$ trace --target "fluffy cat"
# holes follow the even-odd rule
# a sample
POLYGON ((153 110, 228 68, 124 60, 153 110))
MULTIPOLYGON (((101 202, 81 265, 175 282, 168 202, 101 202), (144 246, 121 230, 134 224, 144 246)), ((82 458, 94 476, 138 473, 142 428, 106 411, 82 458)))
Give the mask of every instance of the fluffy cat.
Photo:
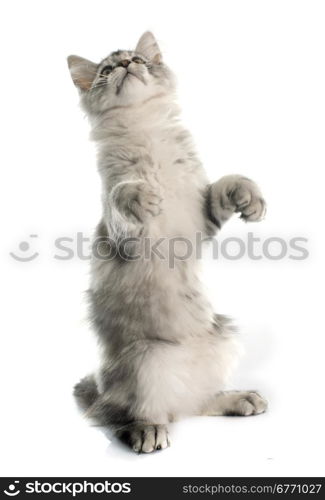
POLYGON ((98 168, 102 181, 103 216, 96 230, 97 254, 92 260, 89 296, 92 321, 101 345, 101 365, 98 375, 85 377, 75 386, 75 395, 87 414, 101 425, 108 426, 137 452, 149 452, 169 446, 167 424, 183 415, 253 415, 266 411, 266 402, 257 392, 222 392, 238 356, 236 335, 229 319, 214 312, 204 295, 197 274, 197 260, 194 254, 170 262, 170 241, 173 241, 173 251, 182 254, 182 245, 193 246, 198 232, 206 238, 213 236, 236 211, 246 221, 259 221, 264 215, 265 203, 259 189, 253 181, 239 175, 225 176, 213 184, 209 183, 192 144, 191 136, 181 123, 179 110, 175 102, 175 83, 172 73, 165 64, 154 36, 148 31, 141 37, 134 51, 115 51, 98 64, 70 55, 68 62, 73 81, 79 90, 82 106, 89 118, 92 129, 91 136, 98 146, 98 168), (160 251, 146 252, 148 241, 160 251))

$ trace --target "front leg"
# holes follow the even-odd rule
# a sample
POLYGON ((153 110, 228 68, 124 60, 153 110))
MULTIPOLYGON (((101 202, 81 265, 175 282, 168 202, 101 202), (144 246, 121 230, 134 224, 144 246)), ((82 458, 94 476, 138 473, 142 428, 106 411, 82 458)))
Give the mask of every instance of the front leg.
POLYGON ((142 232, 145 225, 149 222, 152 217, 158 216, 161 212, 161 205, 162 199, 159 193, 150 186, 147 182, 140 180, 134 181, 124 181, 116 184, 110 193, 108 198, 107 207, 108 211, 107 216, 107 222, 110 229, 110 233, 118 240, 125 237, 139 236, 142 232))
POLYGON ((241 213, 241 218, 246 221, 258 221, 262 219, 266 211, 266 204, 258 187, 253 181, 245 177, 238 175, 229 175, 222 178, 209 186, 207 194, 207 213, 209 221, 212 222, 217 229, 221 229, 224 223, 236 212, 241 213))

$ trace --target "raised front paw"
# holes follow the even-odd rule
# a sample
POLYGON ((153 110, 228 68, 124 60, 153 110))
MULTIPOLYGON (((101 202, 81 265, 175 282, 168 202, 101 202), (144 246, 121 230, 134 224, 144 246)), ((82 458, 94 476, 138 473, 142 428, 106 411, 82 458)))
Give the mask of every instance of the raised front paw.
POLYGON ((245 177, 238 175, 230 175, 222 178, 211 186, 211 212, 213 217, 218 221, 220 226, 230 217, 232 213, 237 212, 241 213, 241 218, 246 221, 259 221, 264 217, 266 210, 266 204, 262 195, 257 185, 251 180, 245 177))
POLYGON ((155 217, 159 215, 162 211, 161 205, 162 199, 160 195, 156 191, 146 184, 139 184, 137 192, 134 198, 130 204, 130 208, 135 216, 139 218, 141 222, 144 222, 147 217, 149 216, 155 217))
POLYGON ((160 195, 146 183, 141 181, 142 182, 127 182, 119 184, 114 190, 113 201, 119 212, 125 217, 136 223, 144 223, 151 217, 157 216, 162 212, 161 205, 162 199, 160 195))
POLYGON ((235 206, 235 212, 241 212, 241 218, 246 221, 259 221, 265 216, 266 210, 266 203, 257 185, 251 180, 241 176, 234 184, 230 186, 227 196, 235 206))

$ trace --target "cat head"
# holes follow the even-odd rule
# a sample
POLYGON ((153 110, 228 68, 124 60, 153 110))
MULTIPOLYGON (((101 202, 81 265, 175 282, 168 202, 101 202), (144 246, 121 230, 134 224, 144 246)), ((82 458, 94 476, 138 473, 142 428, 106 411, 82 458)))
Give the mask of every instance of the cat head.
POLYGON ((68 56, 68 64, 73 81, 80 92, 82 104, 86 111, 91 114, 101 113, 115 106, 127 106, 141 103, 157 95, 162 94, 172 93, 174 88, 174 82, 172 74, 162 60, 162 56, 157 42, 152 33, 146 32, 141 37, 134 51, 119 50, 111 54, 98 64, 74 55, 68 56))

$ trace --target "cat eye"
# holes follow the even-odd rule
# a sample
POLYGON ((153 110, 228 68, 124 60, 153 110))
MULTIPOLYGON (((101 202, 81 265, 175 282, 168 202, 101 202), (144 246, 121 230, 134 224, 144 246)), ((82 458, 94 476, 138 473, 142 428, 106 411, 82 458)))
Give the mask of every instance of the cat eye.
POLYGON ((132 61, 139 64, 143 64, 146 62, 140 57, 136 56, 132 58, 132 61))
POLYGON ((113 69, 114 68, 110 65, 106 65, 101 71, 101 76, 105 76, 109 74, 113 69))

